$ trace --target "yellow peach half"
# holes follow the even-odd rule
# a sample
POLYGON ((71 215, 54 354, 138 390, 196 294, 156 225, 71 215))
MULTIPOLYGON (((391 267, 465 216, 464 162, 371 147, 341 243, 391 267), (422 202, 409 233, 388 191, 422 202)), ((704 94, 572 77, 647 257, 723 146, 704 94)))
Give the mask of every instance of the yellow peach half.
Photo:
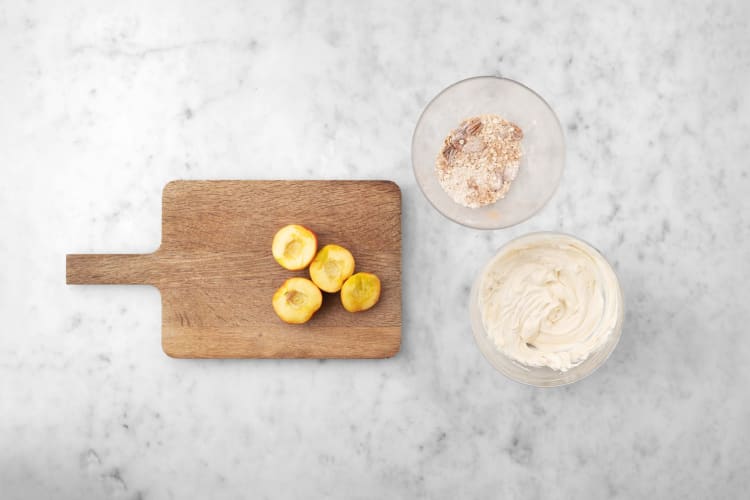
POLYGON ((309 279, 296 277, 286 280, 273 296, 272 302, 275 313, 285 322, 293 324, 301 324, 307 322, 320 308, 322 304, 322 294, 318 288, 309 279))
POLYGON ((317 246, 317 237, 312 231, 300 225, 292 224, 283 227, 275 234, 272 244, 272 253, 275 260, 284 268, 290 270, 300 270, 306 268, 316 254, 317 246))
POLYGON ((338 292, 341 288, 346 279, 350 277, 354 271, 355 265, 355 261, 350 251, 341 246, 332 244, 328 244, 321 248, 311 263, 309 269, 310 276, 313 282, 322 290, 326 292, 333 293, 338 292))
POLYGON ((379 300, 381 289, 381 284, 379 278, 375 275, 370 273, 360 272, 348 278, 344 283, 341 289, 341 301, 344 308, 350 312, 355 312, 364 311, 373 307, 379 300))

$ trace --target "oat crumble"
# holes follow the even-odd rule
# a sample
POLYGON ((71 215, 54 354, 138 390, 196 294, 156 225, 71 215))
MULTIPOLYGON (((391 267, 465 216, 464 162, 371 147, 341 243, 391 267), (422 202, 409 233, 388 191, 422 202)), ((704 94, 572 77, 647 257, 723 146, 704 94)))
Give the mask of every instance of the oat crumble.
POLYGON ((509 190, 512 182, 517 176, 522 155, 521 144, 523 133, 519 127, 497 115, 487 114, 466 119, 446 137, 444 144, 436 160, 436 172, 441 186, 452 199, 463 206, 475 208, 493 203, 505 196, 509 190))

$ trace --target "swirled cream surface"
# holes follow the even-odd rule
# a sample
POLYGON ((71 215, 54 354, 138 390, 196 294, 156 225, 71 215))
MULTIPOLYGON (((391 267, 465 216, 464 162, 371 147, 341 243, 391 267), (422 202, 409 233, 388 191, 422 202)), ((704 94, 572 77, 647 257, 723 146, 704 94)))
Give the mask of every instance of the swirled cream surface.
POLYGON ((617 278, 607 261, 596 251, 584 242, 570 236, 554 233, 535 233, 518 239, 505 246, 486 268, 480 285, 478 303, 485 331, 497 348, 505 355, 526 366, 545 367, 564 372, 583 362, 593 353, 602 348, 618 326, 622 310, 622 296, 617 278))

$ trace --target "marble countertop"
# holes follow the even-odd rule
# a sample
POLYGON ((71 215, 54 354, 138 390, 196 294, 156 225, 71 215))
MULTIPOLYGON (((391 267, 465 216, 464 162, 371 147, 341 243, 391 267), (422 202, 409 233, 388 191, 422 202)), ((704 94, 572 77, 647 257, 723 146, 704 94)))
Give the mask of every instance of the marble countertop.
POLYGON ((750 5, 746 2, 591 2, 361 2, 111 2, 0 2, 0 231, 0 496, 4 499, 321 498, 738 498, 750 489, 750 313, 745 286, 750 276, 750 5), (403 345, 396 358, 376 361, 254 360, 189 361, 167 358, 160 349, 160 294, 150 287, 69 287, 64 284, 66 252, 146 252, 160 242, 161 186, 173 179, 392 178, 403 190, 403 345), (628 305, 623 337, 609 361, 591 377, 565 388, 541 390, 508 381, 484 361, 471 336, 467 312, 468 288, 482 264, 508 239, 539 229, 573 233, 599 246, 620 274, 628 305), (559 192, 538 216, 509 230, 477 231, 450 222, 433 209, 419 191, 411 172, 410 139, 418 114, 433 95, 456 80, 489 73, 523 81, 549 101, 564 126, 569 154, 559 192))

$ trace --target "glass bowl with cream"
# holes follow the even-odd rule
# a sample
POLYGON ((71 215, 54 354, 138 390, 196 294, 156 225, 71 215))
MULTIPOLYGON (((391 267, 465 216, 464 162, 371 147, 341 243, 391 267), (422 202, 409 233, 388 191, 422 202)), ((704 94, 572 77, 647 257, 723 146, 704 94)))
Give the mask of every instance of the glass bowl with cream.
POLYGON ((620 339, 624 312, 623 294, 615 272, 600 252, 582 240, 562 233, 540 232, 522 236, 505 244, 483 269, 473 286, 470 299, 470 310, 473 334, 482 353, 497 370, 514 380, 539 387, 549 387, 569 384, 584 378, 606 361, 620 339))

